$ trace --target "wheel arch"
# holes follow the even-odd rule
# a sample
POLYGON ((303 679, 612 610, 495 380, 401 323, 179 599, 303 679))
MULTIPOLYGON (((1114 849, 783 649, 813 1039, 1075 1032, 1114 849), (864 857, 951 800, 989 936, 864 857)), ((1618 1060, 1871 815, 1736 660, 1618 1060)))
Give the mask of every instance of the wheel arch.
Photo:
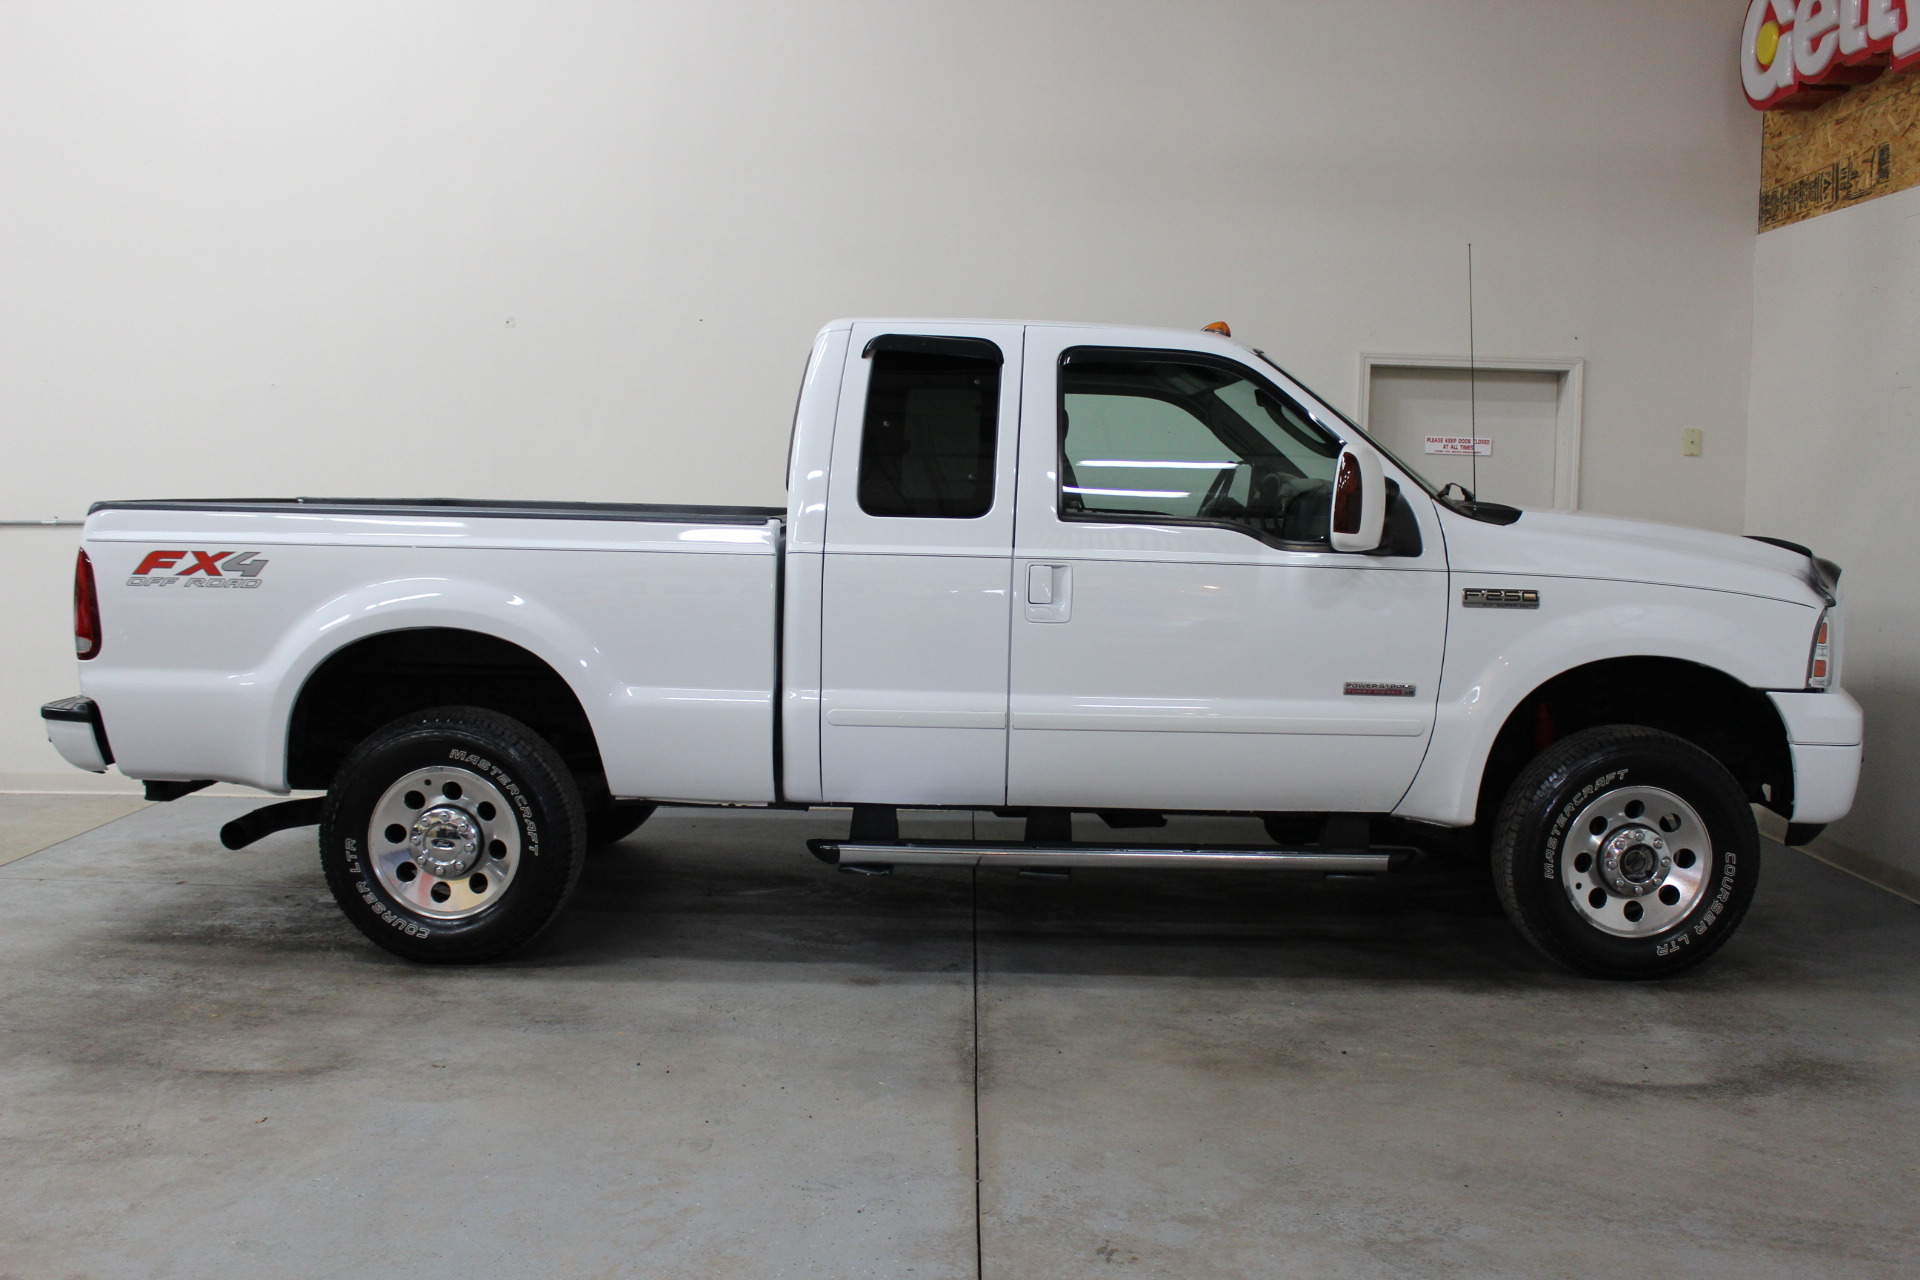
POLYGON ((552 744, 565 761, 591 804, 606 790, 597 737, 578 693, 547 660, 526 647, 491 633, 459 626, 423 625, 393 628, 361 636, 333 650, 311 668, 296 694, 286 721, 285 757, 287 786, 296 790, 329 788, 336 769, 357 744, 381 726, 401 716, 436 706, 459 705, 483 707, 517 719, 552 744))
POLYGON ((1701 748, 1727 768, 1749 799, 1785 816, 1793 811, 1793 768, 1786 728, 1768 694, 1711 665, 1680 658, 1648 655, 1606 658, 1567 669, 1540 683, 1516 703, 1497 732, 1482 764, 1477 800, 1478 822, 1489 823, 1510 783, 1536 755, 1566 735, 1602 724, 1632 724, 1669 732, 1701 748))

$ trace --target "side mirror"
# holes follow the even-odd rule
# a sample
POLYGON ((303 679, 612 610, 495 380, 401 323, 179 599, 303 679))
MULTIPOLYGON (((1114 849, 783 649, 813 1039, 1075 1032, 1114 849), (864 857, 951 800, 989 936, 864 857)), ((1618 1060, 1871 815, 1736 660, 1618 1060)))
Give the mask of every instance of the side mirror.
POLYGON ((1373 450, 1348 444, 1340 453, 1334 482, 1330 521, 1330 542, 1334 550, 1344 552, 1369 552, 1378 548, 1382 540, 1386 513, 1387 495, 1381 462, 1373 450))

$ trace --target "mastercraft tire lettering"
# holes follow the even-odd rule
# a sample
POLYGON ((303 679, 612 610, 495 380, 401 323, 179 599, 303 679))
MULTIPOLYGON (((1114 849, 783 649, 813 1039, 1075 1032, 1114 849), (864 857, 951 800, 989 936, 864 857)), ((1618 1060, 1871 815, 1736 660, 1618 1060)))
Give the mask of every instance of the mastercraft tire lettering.
POLYGON ((448 706, 399 719, 371 735, 342 763, 328 795, 320 829, 320 855, 331 890, 347 917, 374 942, 405 958, 432 963, 469 963, 499 958, 533 940, 556 919, 579 877, 588 826, 578 787, 553 747, 517 720, 484 709, 448 706))
POLYGON ((1541 952, 1570 969, 1596 977, 1638 979, 1672 976, 1700 962, 1725 943, 1746 913, 1759 875, 1759 840, 1751 809, 1737 782, 1715 758, 1680 737, 1640 726, 1606 726, 1572 734, 1531 761, 1507 791, 1494 830, 1493 871, 1502 902, 1518 930, 1541 952))

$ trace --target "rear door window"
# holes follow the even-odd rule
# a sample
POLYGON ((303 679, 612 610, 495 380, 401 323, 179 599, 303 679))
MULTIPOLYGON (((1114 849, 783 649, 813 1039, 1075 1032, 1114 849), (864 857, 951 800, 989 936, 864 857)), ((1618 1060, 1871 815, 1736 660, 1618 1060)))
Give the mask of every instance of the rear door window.
POLYGON ((993 506, 1001 363, 998 347, 983 339, 876 338, 867 358, 872 360, 859 463, 858 498, 862 511, 875 516, 964 519, 983 517, 993 506))

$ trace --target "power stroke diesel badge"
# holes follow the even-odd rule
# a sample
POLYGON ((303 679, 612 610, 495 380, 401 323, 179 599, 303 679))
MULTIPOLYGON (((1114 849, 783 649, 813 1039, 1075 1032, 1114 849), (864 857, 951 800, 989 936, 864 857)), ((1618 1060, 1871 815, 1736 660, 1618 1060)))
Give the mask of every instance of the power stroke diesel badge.
POLYGON ((1417 692, 1416 685, 1386 682, 1360 681, 1349 681, 1344 683, 1343 695, 1350 696, 1400 697, 1415 697, 1417 692))
POLYGON ((230 588, 235 589, 257 588, 262 585, 261 574, 269 563, 255 551, 154 550, 145 555, 125 584, 134 587, 230 588))

